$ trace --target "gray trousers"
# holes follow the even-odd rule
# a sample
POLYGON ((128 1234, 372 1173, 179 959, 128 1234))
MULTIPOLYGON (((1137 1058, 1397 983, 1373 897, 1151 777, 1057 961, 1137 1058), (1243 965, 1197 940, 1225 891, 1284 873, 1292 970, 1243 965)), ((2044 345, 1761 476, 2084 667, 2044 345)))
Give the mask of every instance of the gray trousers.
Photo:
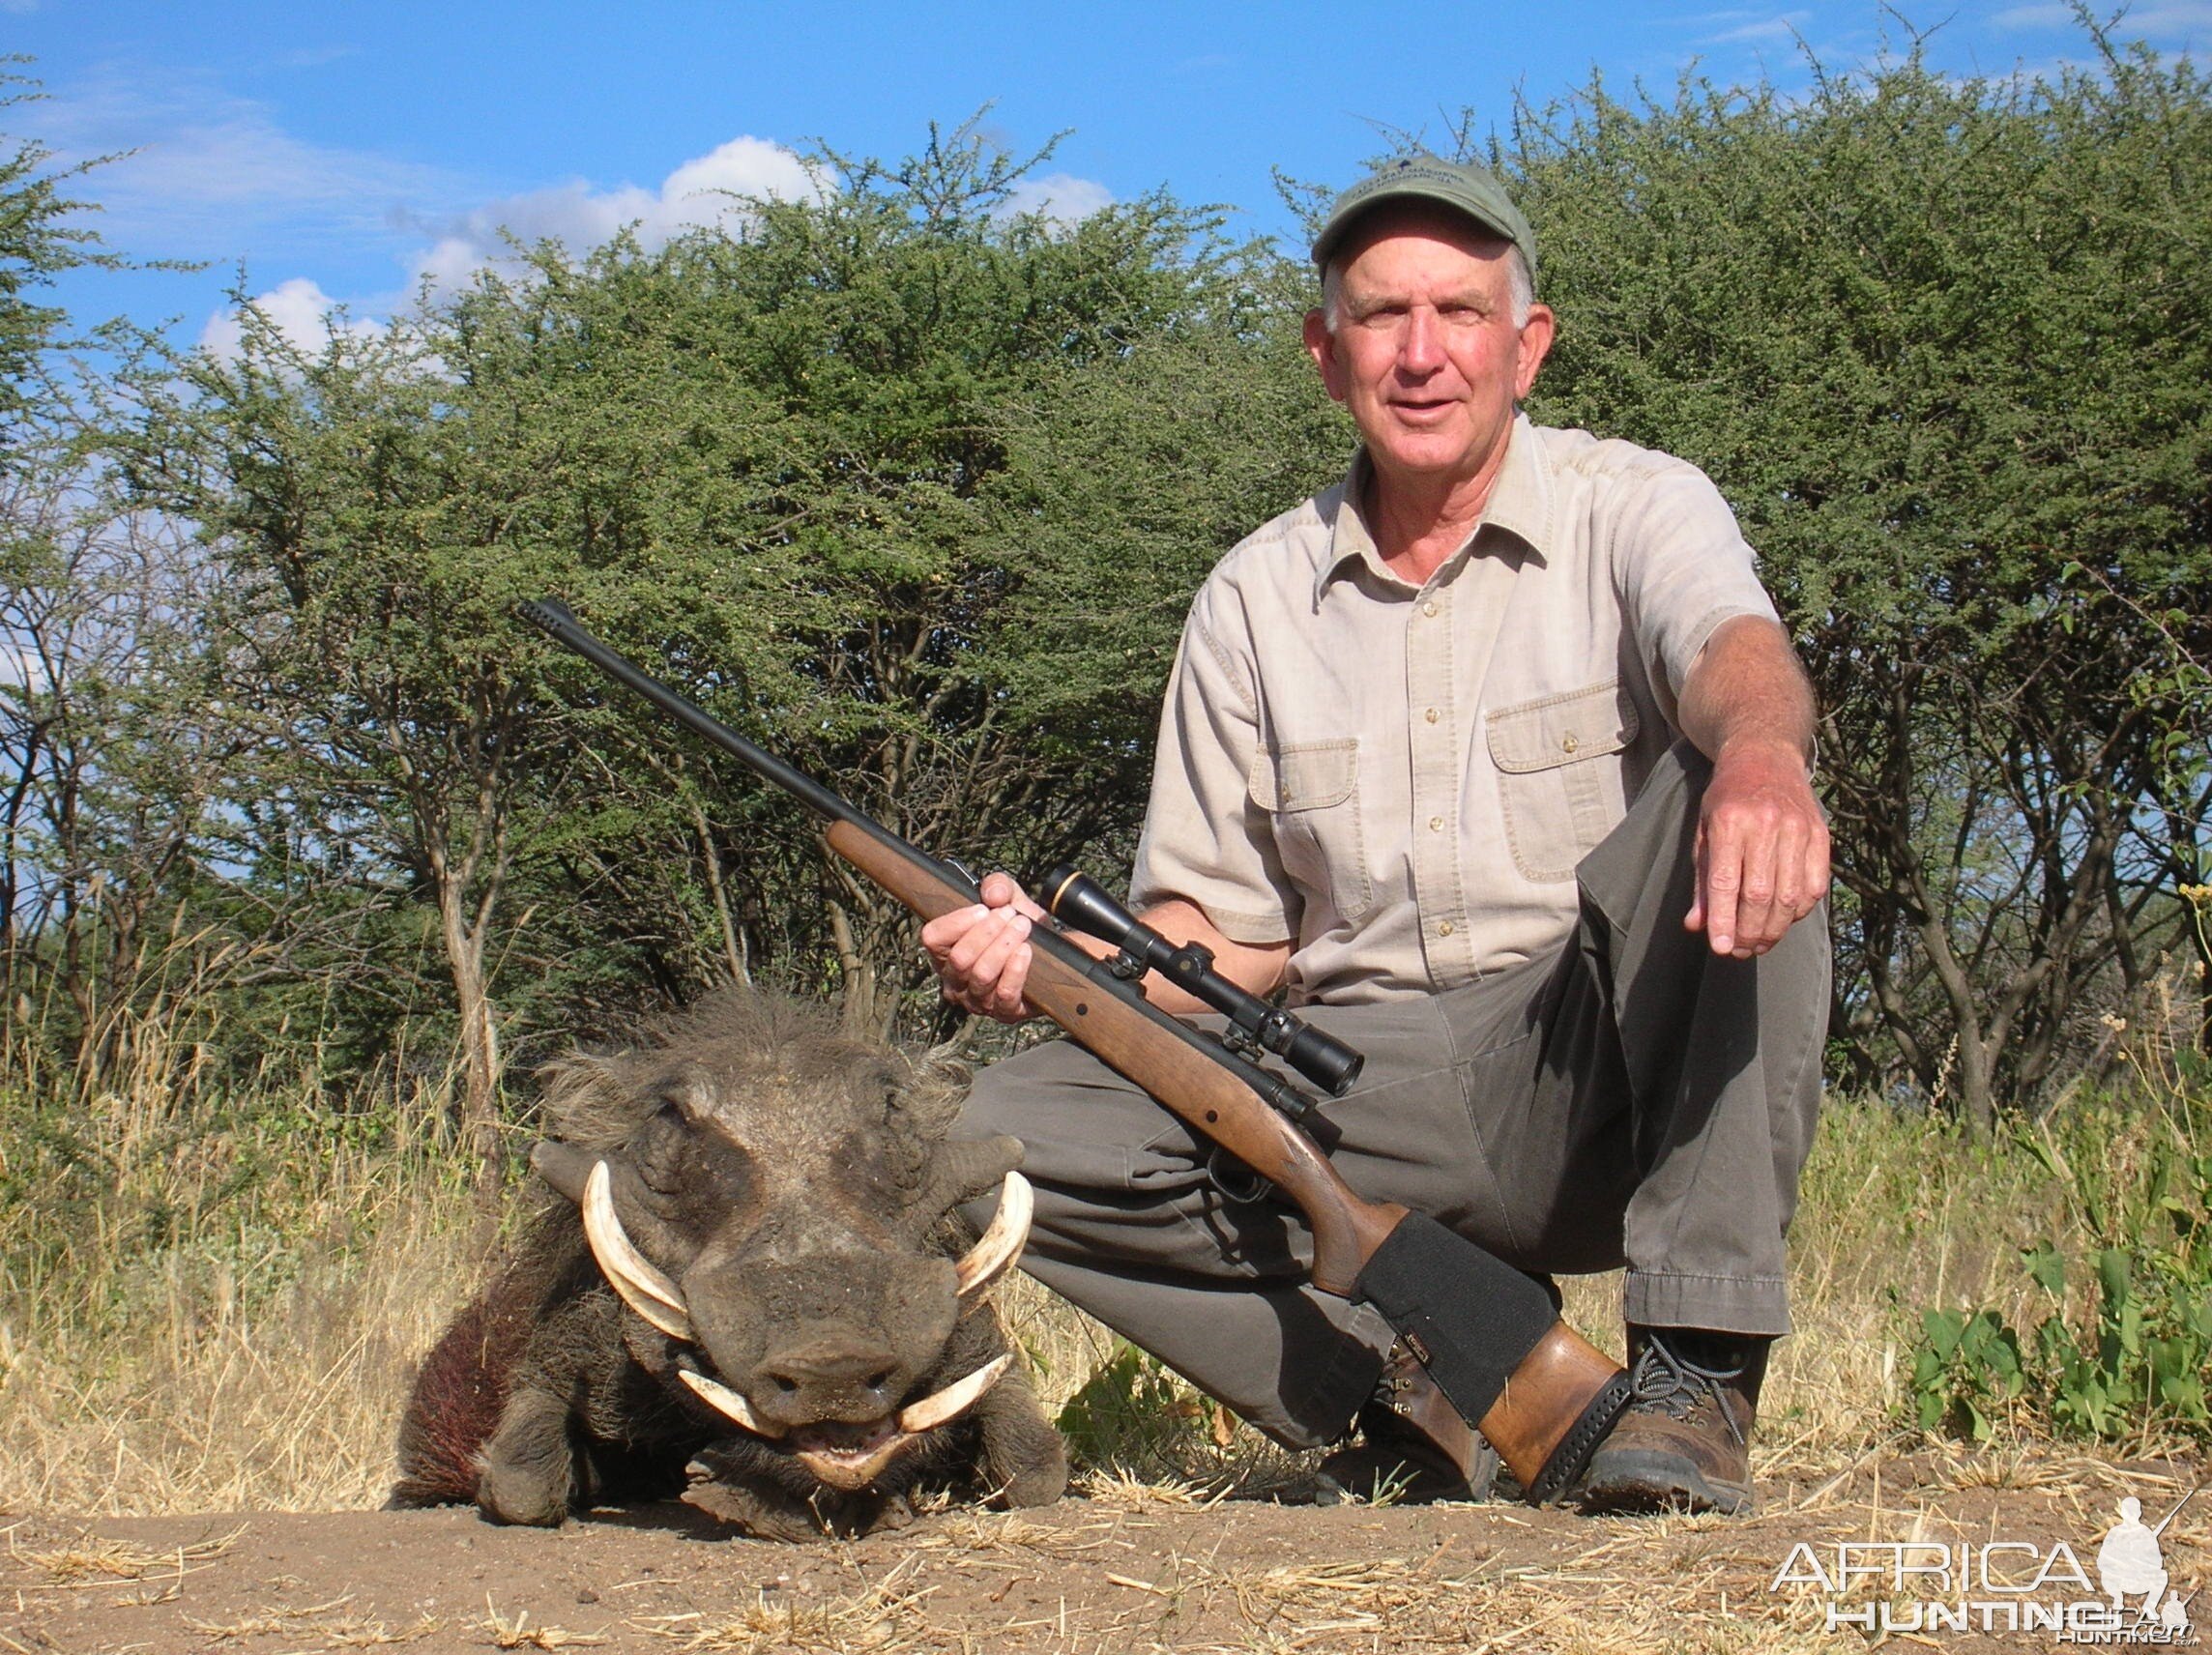
MULTIPOLYGON (((1697 805, 1710 766, 1684 742, 1661 762, 1621 825, 1579 865, 1581 922, 1557 951, 1453 991, 1362 1005, 1303 1007, 1299 1015, 1367 1055, 1360 1082, 1323 1110, 1340 1134, 1331 1159, 1356 1193, 1424 1212, 1521 1268, 1544 1274, 1627 1267, 1624 1312, 1631 1322, 1772 1335, 1788 1332, 1784 1239, 1817 1118, 1830 963, 1824 906, 1756 961, 1719 959, 1680 922, 1692 900, 1697 805)), ((1281 1442, 1306 1448, 1338 1438, 1370 1393, 1393 1335, 1377 1312, 1315 1291, 1304 1280, 1311 1237, 1298 1213, 1277 1198, 1243 1204, 1225 1194, 1208 1169, 1208 1147, 1141 1091, 1070 1042, 1055 1040, 982 1070, 954 1133, 963 1138, 1007 1133, 1023 1141, 1037 1209, 1023 1267, 1281 1442)), ((987 1221, 989 1197, 969 1212, 987 1221)))

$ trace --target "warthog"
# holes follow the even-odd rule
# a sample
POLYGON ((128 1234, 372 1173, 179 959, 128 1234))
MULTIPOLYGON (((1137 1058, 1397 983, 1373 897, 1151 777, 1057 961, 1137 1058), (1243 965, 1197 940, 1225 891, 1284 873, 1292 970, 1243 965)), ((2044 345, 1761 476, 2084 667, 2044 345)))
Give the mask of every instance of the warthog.
POLYGON ((502 1271, 445 1333, 421 1370, 401 1426, 395 1507, 475 1500, 495 1521, 550 1525, 589 1504, 675 1495, 760 1537, 790 1540, 902 1524, 917 1484, 964 1487, 1018 1507, 1051 1502, 1065 1487, 1065 1450, 1010 1353, 986 1290, 1019 1257, 1030 1205, 1016 1141, 946 1142, 967 1073, 939 1058, 918 1061, 841 1038, 817 1010, 734 989, 709 998, 627 1053, 572 1058, 551 1070, 545 1105, 551 1129, 533 1162, 556 1191, 502 1271), (1000 1185, 998 1218, 971 1248, 952 1207, 1000 1185))

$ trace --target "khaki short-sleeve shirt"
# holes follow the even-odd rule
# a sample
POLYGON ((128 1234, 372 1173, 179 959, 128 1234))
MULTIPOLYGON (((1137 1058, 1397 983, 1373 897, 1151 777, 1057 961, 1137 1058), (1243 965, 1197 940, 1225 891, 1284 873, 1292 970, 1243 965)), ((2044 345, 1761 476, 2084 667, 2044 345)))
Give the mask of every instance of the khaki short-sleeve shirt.
POLYGON ((1365 458, 1343 482, 1265 526, 1223 558, 1195 597, 1171 680, 1130 898, 1140 908, 1177 895, 1196 903, 1229 939, 1255 944, 1291 940, 1290 999, 1353 1002, 1449 989, 1527 959, 1563 939, 1576 921, 1575 863, 1616 825, 1674 732, 1676 691, 1715 626, 1735 615, 1776 616, 1730 508, 1701 470, 1664 453, 1531 423, 1518 419, 1480 526, 1418 590, 1386 570, 1358 510, 1365 458))

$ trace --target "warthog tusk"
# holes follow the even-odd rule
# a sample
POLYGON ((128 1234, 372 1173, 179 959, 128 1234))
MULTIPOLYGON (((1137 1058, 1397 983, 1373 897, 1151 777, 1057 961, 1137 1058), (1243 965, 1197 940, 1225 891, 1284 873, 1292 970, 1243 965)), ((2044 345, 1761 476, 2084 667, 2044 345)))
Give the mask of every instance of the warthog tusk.
POLYGON ((1011 1361, 1011 1352, 1002 1355, 960 1380, 902 1410, 898 1421, 901 1431, 910 1435, 918 1434, 947 1422, 970 1408, 1004 1376, 1011 1361))
POLYGON ((1033 1221, 1034 1202, 1033 1187, 1019 1172, 1009 1171, 1004 1179, 1000 1203, 991 1224, 974 1248, 957 1264, 956 1291, 963 1299, 977 1294, 1011 1268, 1022 1253, 1033 1221))
POLYGON ((637 1250, 624 1232, 611 1195, 611 1175, 606 1161, 597 1162, 587 1179, 582 1205, 583 1226, 595 1257, 605 1276, 626 1303, 653 1326, 676 1339, 689 1341, 693 1335, 680 1288, 637 1250))
POLYGON ((783 1434, 759 1419, 742 1394, 728 1386, 695 1371, 685 1369, 681 1371, 681 1378, 699 1397, 741 1427, 758 1436, 772 1438, 783 1434))

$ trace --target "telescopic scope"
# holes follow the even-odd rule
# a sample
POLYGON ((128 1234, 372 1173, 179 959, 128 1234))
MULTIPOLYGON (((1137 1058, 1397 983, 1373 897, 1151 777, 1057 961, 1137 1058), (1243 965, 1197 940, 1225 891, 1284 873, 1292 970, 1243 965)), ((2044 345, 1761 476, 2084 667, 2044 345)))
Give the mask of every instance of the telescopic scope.
POLYGON ((1332 1096, 1341 1096, 1352 1087, 1364 1062, 1363 1055, 1278 1007, 1270 1006, 1213 970, 1212 953, 1199 944, 1176 945, 1141 922, 1091 878, 1063 864, 1048 872, 1042 886, 1044 909, 1056 919, 1118 948, 1117 973, 1136 977, 1153 970, 1230 1020, 1231 1026, 1260 1049, 1282 1058, 1297 1073, 1332 1096))

